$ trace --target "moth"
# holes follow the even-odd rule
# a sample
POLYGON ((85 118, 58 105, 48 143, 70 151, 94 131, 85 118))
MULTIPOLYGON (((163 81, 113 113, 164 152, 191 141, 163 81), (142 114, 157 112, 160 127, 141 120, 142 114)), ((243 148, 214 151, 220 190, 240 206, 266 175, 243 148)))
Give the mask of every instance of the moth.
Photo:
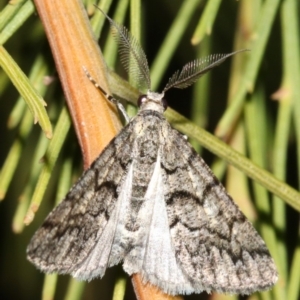
MULTIPOLYGON (((36 267, 47 273, 69 274, 81 280, 89 280, 103 276, 107 268, 122 263, 124 270, 130 275, 138 272, 145 283, 150 283, 170 295, 197 293, 204 291, 237 294, 249 294, 272 287, 277 280, 277 271, 273 260, 264 242, 255 229, 243 214, 203 160, 190 145, 186 139, 168 123, 163 114, 167 106, 163 95, 171 88, 185 88, 193 84, 198 78, 236 53, 214 55, 188 63, 180 71, 176 71, 160 94, 150 90, 151 85, 148 64, 145 53, 135 38, 131 36, 126 28, 116 23, 106 15, 114 34, 120 46, 121 59, 127 71, 131 71, 141 90, 148 90, 138 100, 139 112, 110 143, 73 186, 64 199, 48 216, 42 225, 33 236, 27 250, 27 257, 36 267)), ((113 97, 108 95, 98 86, 110 101, 115 101, 113 97)))

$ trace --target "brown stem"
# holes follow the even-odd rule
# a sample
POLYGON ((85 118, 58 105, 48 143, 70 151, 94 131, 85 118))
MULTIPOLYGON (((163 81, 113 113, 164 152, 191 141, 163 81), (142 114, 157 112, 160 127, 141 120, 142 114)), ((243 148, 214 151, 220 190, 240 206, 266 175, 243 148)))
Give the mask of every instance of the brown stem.
POLYGON ((100 85, 107 91, 109 90, 106 78, 106 67, 102 55, 91 30, 86 13, 80 1, 56 0, 35 0, 35 4, 45 29, 51 48, 73 122, 82 151, 85 169, 86 169, 119 130, 121 127, 115 108, 105 98, 92 84, 87 77, 83 69, 83 65, 100 85))
POLYGON ((158 288, 149 284, 143 284, 141 277, 139 274, 134 274, 132 277, 132 281, 136 295, 138 300, 182 300, 184 299, 180 296, 174 296, 168 295, 159 290, 158 288))
MULTIPOLYGON (((120 129, 121 125, 117 115, 116 110, 92 84, 86 76, 83 70, 83 65, 92 76, 101 86, 105 91, 109 92, 109 89, 106 78, 106 67, 102 55, 93 35, 84 9, 80 1, 56 0, 34 0, 35 4, 45 29, 51 48, 70 112, 80 145, 82 151, 84 162, 84 168, 88 167, 120 129)), ((162 293, 155 288, 149 285, 143 285, 141 281, 140 277, 137 273, 132 278, 138 300, 151 300, 155 299, 164 300, 178 300, 182 298, 168 296, 162 293)))

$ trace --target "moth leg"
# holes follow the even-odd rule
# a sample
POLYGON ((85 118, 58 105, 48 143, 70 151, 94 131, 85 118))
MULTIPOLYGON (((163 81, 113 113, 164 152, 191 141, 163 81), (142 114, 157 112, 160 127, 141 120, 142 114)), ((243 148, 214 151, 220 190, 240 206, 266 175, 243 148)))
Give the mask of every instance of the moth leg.
POLYGON ((116 99, 112 96, 107 93, 95 80, 90 74, 87 69, 83 66, 83 69, 85 73, 88 78, 94 85, 94 86, 102 92, 108 101, 109 101, 118 107, 118 108, 121 112, 125 120, 125 121, 127 125, 130 121, 130 119, 123 105, 116 99))

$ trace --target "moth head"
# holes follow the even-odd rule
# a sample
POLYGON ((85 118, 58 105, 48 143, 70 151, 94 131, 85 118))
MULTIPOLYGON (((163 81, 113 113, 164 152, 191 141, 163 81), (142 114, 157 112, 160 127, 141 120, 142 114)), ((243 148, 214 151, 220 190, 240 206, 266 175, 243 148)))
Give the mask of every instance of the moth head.
POLYGON ((138 105, 141 110, 154 110, 159 112, 162 113, 167 109, 167 103, 165 99, 164 98, 164 93, 158 93, 148 90, 147 94, 145 94, 141 95, 138 99, 138 105))

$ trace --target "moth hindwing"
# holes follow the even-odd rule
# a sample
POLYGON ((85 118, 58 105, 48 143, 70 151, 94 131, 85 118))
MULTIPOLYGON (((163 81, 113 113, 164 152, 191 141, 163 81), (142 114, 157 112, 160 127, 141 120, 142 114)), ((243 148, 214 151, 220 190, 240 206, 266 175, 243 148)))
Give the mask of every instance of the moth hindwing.
POLYGON ((211 57, 207 60, 196 61, 188 64, 172 76, 162 94, 151 92, 149 70, 145 54, 140 46, 122 26, 109 19, 118 41, 121 45, 123 62, 131 53, 140 86, 147 87, 147 94, 140 97, 138 113, 111 142, 74 185, 63 200, 48 216, 41 227, 34 235, 27 249, 28 259, 43 271, 48 273, 55 272, 72 275, 77 278, 87 280, 103 276, 107 268, 120 263, 128 274, 140 273, 144 282, 153 284, 170 295, 217 291, 227 293, 248 294, 261 290, 269 289, 277 281, 277 271, 266 245, 255 229, 245 217, 203 160, 193 149, 182 135, 172 128, 163 115, 165 109, 164 92, 173 87, 184 88, 190 85, 203 74, 235 53, 211 57))

